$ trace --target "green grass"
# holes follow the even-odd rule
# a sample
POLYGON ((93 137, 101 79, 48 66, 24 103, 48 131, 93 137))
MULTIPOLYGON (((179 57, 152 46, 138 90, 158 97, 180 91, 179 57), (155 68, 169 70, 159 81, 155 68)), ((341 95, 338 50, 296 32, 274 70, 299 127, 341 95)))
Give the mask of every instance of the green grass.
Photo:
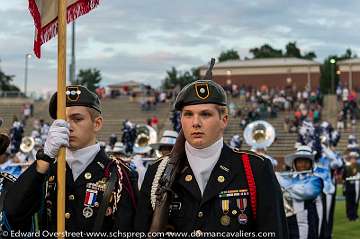
MULTIPOLYGON (((360 237, 360 222, 359 220, 355 222, 351 222, 347 219, 346 214, 345 204, 345 200, 341 200, 343 201, 336 201, 334 220, 333 234, 333 238, 336 239, 359 239, 360 237)), ((342 187, 338 186, 337 194, 340 195, 342 194, 342 187)))

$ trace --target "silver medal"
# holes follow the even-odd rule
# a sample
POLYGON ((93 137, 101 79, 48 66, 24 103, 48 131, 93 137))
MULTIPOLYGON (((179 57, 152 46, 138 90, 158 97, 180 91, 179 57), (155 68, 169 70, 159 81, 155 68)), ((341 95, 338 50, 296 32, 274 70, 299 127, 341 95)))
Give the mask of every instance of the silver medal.
POLYGON ((83 216, 86 218, 90 218, 93 214, 93 209, 90 207, 85 207, 83 210, 83 216))

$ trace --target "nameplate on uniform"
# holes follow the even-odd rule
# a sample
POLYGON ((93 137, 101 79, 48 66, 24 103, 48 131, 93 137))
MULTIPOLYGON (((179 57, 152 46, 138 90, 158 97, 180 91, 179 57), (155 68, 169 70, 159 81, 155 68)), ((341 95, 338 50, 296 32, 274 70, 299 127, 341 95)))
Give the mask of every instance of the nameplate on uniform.
POLYGON ((249 193, 248 189, 234 189, 230 190, 222 191, 219 193, 219 198, 232 197, 244 196, 248 196, 249 194, 249 193))

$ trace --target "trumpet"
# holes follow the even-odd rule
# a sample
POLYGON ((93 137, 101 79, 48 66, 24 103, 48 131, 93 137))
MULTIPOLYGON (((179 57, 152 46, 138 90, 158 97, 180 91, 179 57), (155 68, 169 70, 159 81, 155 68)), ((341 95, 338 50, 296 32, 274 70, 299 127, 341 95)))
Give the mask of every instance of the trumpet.
POLYGON ((311 170, 305 170, 301 171, 290 171, 280 172, 276 172, 278 175, 283 176, 290 176, 295 175, 306 174, 313 173, 313 171, 311 170))

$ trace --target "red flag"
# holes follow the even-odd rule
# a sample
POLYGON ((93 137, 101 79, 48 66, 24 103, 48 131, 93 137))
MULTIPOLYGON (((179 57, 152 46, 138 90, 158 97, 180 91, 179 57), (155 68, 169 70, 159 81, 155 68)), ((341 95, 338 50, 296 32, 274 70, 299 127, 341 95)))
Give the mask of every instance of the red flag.
MULTIPOLYGON (((39 59, 41 55, 41 45, 57 35, 58 27, 57 17, 58 7, 58 1, 48 0, 28 0, 29 4, 29 10, 34 20, 35 27, 34 48, 34 53, 39 59)), ((83 15, 87 13, 93 9, 99 4, 100 0, 66 0, 67 4, 67 24, 74 20, 78 17, 83 15)))

